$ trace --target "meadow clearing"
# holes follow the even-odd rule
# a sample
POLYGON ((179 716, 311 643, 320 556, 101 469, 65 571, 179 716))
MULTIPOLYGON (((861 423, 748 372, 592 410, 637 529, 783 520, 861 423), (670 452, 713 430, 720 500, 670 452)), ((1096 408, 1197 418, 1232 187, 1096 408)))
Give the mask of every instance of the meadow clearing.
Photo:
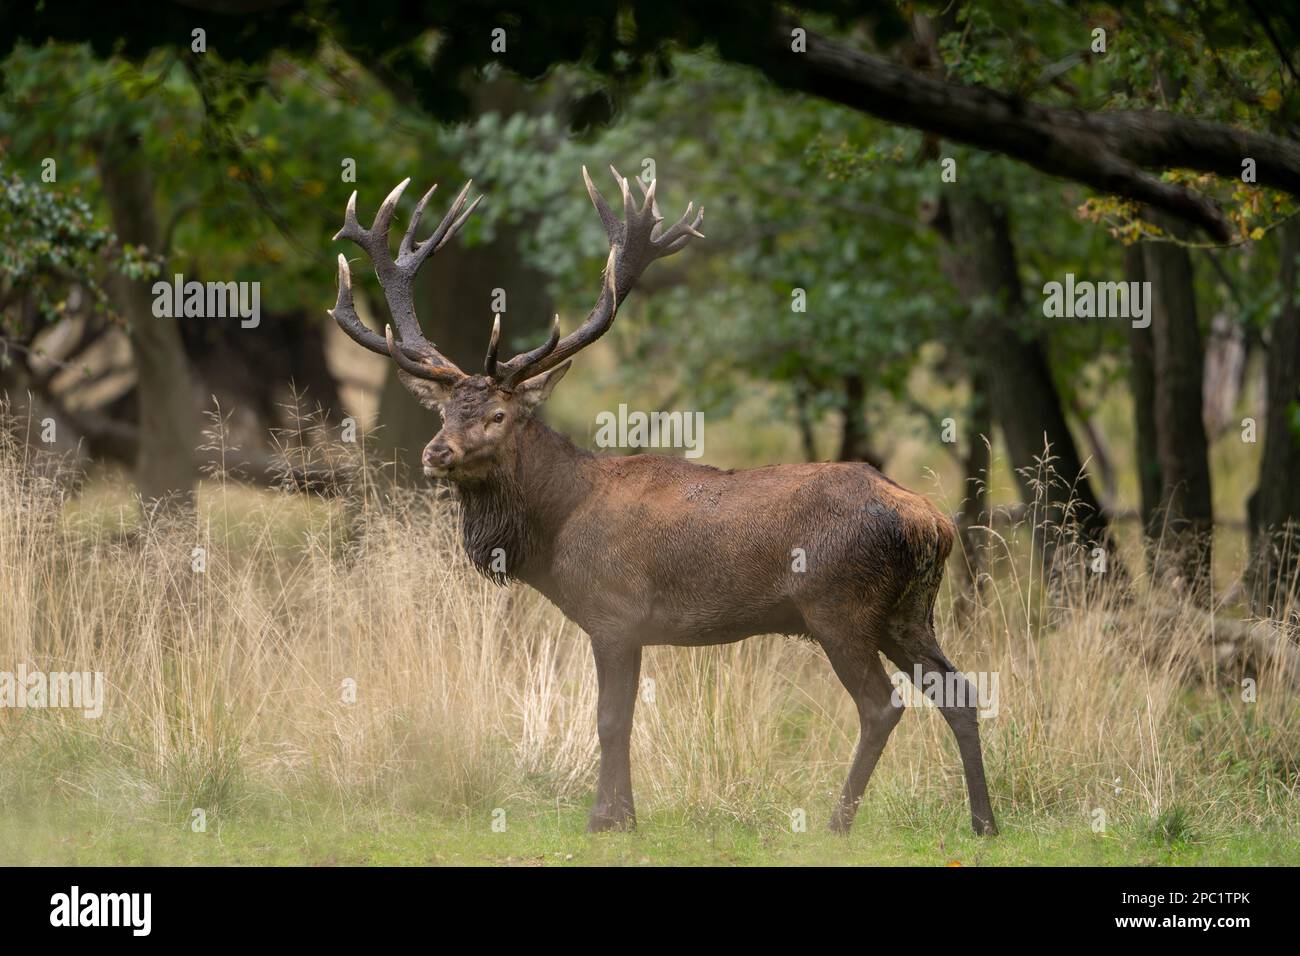
MULTIPOLYGON (((1050 588, 1032 557, 1046 530, 1031 509, 985 533, 987 583, 973 607, 948 574, 938 616, 946 653, 964 670, 997 675, 997 714, 980 721, 989 781, 1003 836, 972 837, 957 752, 937 710, 914 707, 892 735, 849 840, 824 832, 857 735, 852 705, 815 644, 776 636, 708 650, 648 649, 632 745, 640 831, 591 837, 582 832, 596 772, 595 676, 585 636, 528 587, 498 588, 472 571, 458 547, 452 501, 428 489, 393 490, 362 468, 343 495, 323 497, 250 489, 216 475, 204 483, 195 513, 145 522, 127 486, 104 478, 86 486, 10 441, 0 451, 0 662, 30 669, 103 673, 103 715, 92 719, 70 708, 0 708, 0 863, 686 863, 977 864, 1288 863, 1300 858, 1300 713, 1284 637, 1266 632, 1280 652, 1258 654, 1223 636, 1249 632, 1230 607, 1207 613, 1149 586, 1137 559, 1125 583, 1100 588, 1086 561, 1062 543, 1050 588)), ((1229 539, 1219 547, 1223 567, 1240 566, 1229 539)))

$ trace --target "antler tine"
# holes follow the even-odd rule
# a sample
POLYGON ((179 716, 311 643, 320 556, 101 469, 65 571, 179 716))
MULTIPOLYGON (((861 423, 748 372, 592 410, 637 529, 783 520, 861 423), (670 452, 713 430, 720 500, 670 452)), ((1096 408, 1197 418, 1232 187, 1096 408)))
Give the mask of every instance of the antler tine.
POLYGON ((601 296, 608 295, 615 311, 622 302, 618 294, 617 275, 619 260, 617 247, 612 247, 608 256, 602 275, 604 281, 601 296))
MULTIPOLYGON (((419 244, 417 254, 421 260, 434 252, 461 227, 466 218, 457 219, 463 207, 472 184, 472 180, 468 180, 437 227, 428 239, 419 244)), ((478 197, 467 212, 472 212, 482 197, 478 197)))
POLYGON ((416 243, 415 236, 427 203, 439 187, 436 182, 423 196, 419 201, 416 206, 399 247, 399 259, 408 256, 413 250, 416 243))
POLYGON ((369 231, 372 239, 382 243, 382 248, 385 253, 389 253, 388 236, 390 224, 398 202, 405 189, 410 184, 410 176, 394 187, 379 208, 369 231))
POLYGON ((698 230, 698 226, 703 223, 704 209, 702 205, 692 222, 687 222, 693 208, 693 203, 689 203, 682 217, 667 230, 660 234, 658 227, 652 234, 652 240, 663 247, 662 255, 669 255, 681 249, 691 237, 702 238, 706 237, 698 230))
POLYGON ((344 226, 331 238, 336 241, 344 237, 360 244, 364 236, 364 231, 357 220, 356 211, 356 204, 358 193, 354 189, 347 203, 345 210, 344 226))
POLYGON ((609 168, 614 177, 620 191, 623 204, 624 225, 631 223, 637 212, 635 204, 631 194, 628 179, 620 174, 615 167, 611 164, 609 168))
POLYGON ((622 224, 616 217, 599 191, 594 185, 584 164, 581 170, 588 193, 599 215, 609 240, 612 245, 621 238, 622 230, 622 224))
MULTIPOLYGON (((357 315, 352 294, 350 268, 345 256, 340 253, 338 257, 338 292, 335 307, 326 311, 349 337, 369 350, 385 356, 390 354, 384 338, 364 325, 357 315)), ((399 345, 409 357, 416 358, 409 346, 399 345)))
POLYGON ((657 184, 657 179, 652 179, 648 187, 638 176, 636 180, 643 194, 644 202, 641 211, 643 217, 648 211, 656 223, 662 221, 663 217, 658 207, 655 195, 657 184))
POLYGON ((401 346, 394 338, 391 325, 385 325, 385 337, 388 353, 402 370, 418 378, 453 385, 466 376, 457 367, 449 363, 435 366, 408 357, 401 346))
POLYGON ((585 185, 610 240, 610 250, 604 271, 602 286, 596 305, 579 328, 552 345, 550 341, 540 349, 520 355, 497 367, 503 381, 510 386, 554 368, 603 335, 611 325, 621 303, 639 276, 653 260, 676 252, 692 238, 703 236, 696 227, 702 222, 702 208, 693 222, 688 222, 693 203, 681 220, 661 235, 662 220, 657 216, 656 183, 644 187, 645 201, 638 210, 631 196, 628 180, 611 167, 623 197, 625 221, 618 220, 593 184, 585 167, 582 171, 585 185))
POLYGON ((481 195, 474 199, 455 222, 451 225, 446 234, 439 242, 434 251, 439 249, 454 237, 469 218, 481 202, 483 197, 481 195))
POLYGON ((525 378, 531 366, 551 353, 556 347, 560 339, 560 322, 559 315, 555 314, 548 338, 542 345, 526 353, 522 354, 508 364, 515 369, 502 379, 502 384, 507 388, 512 388, 525 378))
POLYGON ((410 180, 409 176, 394 188, 381 205, 370 228, 366 229, 359 224, 356 211, 357 191, 353 191, 346 208, 344 227, 333 237, 350 239, 358 245, 370 256, 378 274, 392 269, 395 265, 388 243, 388 232, 397 203, 410 180))
POLYGON ((354 341, 372 351, 382 354, 388 354, 387 346, 383 339, 361 323, 356 313, 352 294, 350 269, 345 256, 341 252, 338 256, 338 289, 335 307, 326 311, 354 341))
POLYGON ((496 378, 498 367, 497 358, 501 327, 501 318, 498 312, 494 317, 494 323, 485 359, 484 370, 487 377, 496 378))
POLYGON ((417 206, 399 249, 399 266, 413 273, 431 255, 435 253, 456 235, 482 201, 481 195, 461 211, 472 184, 471 180, 466 183, 439 225, 429 237, 420 243, 415 240, 415 233, 427 202, 437 188, 436 184, 425 195, 417 206))

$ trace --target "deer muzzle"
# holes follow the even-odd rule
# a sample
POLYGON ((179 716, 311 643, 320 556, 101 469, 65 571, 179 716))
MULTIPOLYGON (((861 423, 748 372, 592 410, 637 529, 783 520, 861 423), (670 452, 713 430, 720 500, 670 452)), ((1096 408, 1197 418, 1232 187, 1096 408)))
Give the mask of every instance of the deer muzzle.
POLYGON ((423 470, 426 476, 433 478, 446 476, 460 457, 456 449, 443 439, 436 438, 425 447, 422 456, 423 470))

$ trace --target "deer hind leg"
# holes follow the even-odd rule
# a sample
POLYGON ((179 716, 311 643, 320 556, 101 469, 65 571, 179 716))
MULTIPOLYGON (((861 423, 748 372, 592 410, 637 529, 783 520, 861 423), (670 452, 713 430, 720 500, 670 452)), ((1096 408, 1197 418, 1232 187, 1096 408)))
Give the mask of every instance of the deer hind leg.
POLYGON ((861 631, 846 629, 841 625, 833 632, 823 630, 814 633, 838 677, 853 699, 859 715, 860 735, 848 776, 830 822, 832 832, 844 835, 849 831, 866 787, 890 734, 901 718, 902 708, 894 705, 892 686, 887 677, 874 642, 866 638, 861 631))
POLYGON ((613 829, 634 829, 636 824, 631 781, 630 754, 630 737, 642 655, 641 647, 593 639, 592 643, 596 664, 599 690, 597 713, 597 722, 600 747, 600 765, 596 797, 589 817, 588 832, 600 832, 613 829))
POLYGON ((886 643, 884 650, 894 662, 905 669, 915 683, 918 664, 923 678, 918 690, 926 690, 926 675, 938 675, 942 692, 936 702, 958 745, 967 785, 974 832, 980 835, 997 835, 997 830, 988 793, 979 737, 977 693, 966 677, 944 656, 938 642, 932 624, 928 620, 923 623, 905 626, 898 631, 894 639, 886 643))

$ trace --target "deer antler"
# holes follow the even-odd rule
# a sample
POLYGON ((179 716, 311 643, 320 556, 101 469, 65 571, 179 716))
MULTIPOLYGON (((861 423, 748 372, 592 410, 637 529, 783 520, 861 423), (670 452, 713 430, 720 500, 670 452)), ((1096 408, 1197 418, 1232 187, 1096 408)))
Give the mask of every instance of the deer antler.
POLYGON ((438 186, 431 187, 417 204, 394 259, 389 247, 389 228, 399 199, 409 182, 409 177, 395 187, 381 205, 369 230, 360 226, 356 213, 357 192, 353 192, 348 202, 343 227, 333 238, 347 238, 359 245, 371 259, 397 330, 397 337, 387 325, 382 337, 364 325, 356 314, 352 294, 350 269, 344 256, 339 254, 339 279, 336 306, 328 312, 354 341, 372 351, 391 356, 403 370, 414 376, 434 381, 453 383, 464 377, 464 373, 425 338, 414 309, 413 281, 423 262, 446 244, 464 224, 482 199, 478 197, 466 207, 465 203, 472 181, 466 184, 434 232, 425 240, 417 242, 415 235, 425 208, 438 186))
POLYGON ((698 229, 703 220, 703 207, 691 219, 694 203, 689 204, 681 219, 665 230, 655 197, 657 179, 647 186, 638 179, 644 199, 638 208, 632 197, 628 180, 610 167, 623 199, 623 221, 618 218, 592 182, 584 165, 582 172, 589 195, 602 221, 610 243, 610 253, 604 270, 602 287, 596 305, 580 327, 561 340, 557 315, 549 339, 541 346, 498 365, 494 348, 489 350, 489 362, 502 384, 508 388, 557 366, 603 335, 611 325, 619 307, 635 282, 653 260, 676 253, 693 237, 704 238, 698 229))

